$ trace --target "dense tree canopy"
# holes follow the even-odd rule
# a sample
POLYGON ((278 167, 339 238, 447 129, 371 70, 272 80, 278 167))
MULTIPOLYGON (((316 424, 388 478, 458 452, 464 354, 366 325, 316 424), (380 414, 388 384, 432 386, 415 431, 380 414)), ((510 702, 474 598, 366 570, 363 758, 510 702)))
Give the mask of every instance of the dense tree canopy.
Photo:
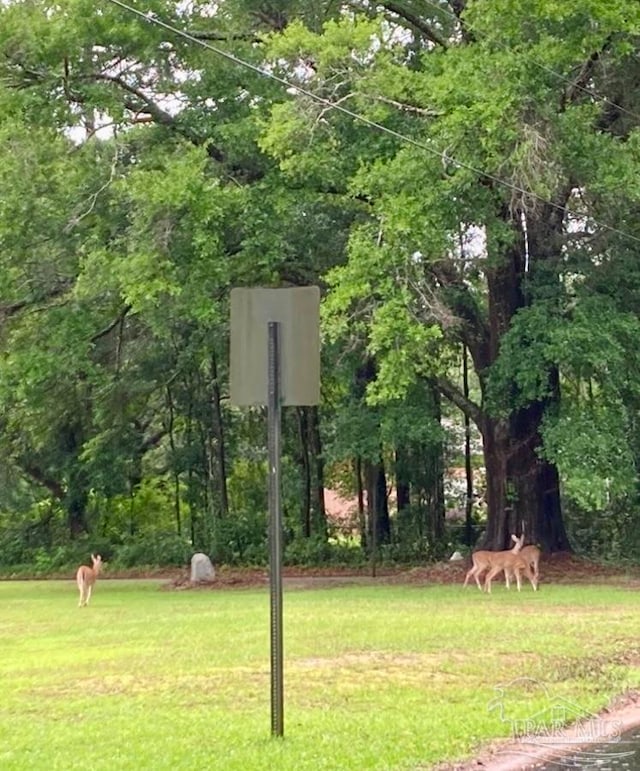
POLYGON ((395 542, 408 531, 402 549, 443 539, 445 510, 444 469, 463 462, 451 429, 465 417, 481 436, 488 508, 485 542, 500 549, 523 523, 529 536, 551 550, 569 548, 562 508, 608 516, 610 539, 617 510, 637 511, 640 299, 640 6, 620 0, 508 2, 504 0, 404 0, 400 2, 147 2, 139 4, 27 1, 0 7, 0 257, 3 279, 0 291, 0 446, 3 518, 37 527, 62 514, 74 537, 90 531, 110 538, 168 529, 225 557, 243 559, 264 524, 264 427, 261 413, 234 411, 227 402, 229 289, 241 285, 320 285, 323 292, 323 400, 319 410, 299 409, 286 416, 286 501, 290 541, 327 538, 323 487, 338 484, 361 499, 362 537, 395 542), (390 515, 386 493, 394 482, 398 513, 390 515), (471 368, 470 388, 460 378, 463 356, 471 368))

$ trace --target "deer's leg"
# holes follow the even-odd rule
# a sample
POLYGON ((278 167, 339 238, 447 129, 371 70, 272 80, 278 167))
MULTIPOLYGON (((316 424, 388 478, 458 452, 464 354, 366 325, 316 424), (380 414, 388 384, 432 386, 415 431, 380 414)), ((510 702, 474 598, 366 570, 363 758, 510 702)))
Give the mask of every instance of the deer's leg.
POLYGON ((520 570, 519 568, 515 568, 514 573, 515 571, 518 592, 522 591, 521 590, 521 579, 520 570))
POLYGON ((491 593, 491 582, 494 577, 499 573, 500 569, 492 568, 488 573, 485 580, 485 590, 487 593, 491 593))

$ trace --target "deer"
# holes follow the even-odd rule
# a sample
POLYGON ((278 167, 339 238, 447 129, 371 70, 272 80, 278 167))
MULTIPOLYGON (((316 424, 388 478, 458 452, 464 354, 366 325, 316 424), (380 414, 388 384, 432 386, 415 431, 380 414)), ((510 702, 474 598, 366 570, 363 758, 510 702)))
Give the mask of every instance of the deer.
MULTIPOLYGON (((472 568, 467 572, 463 586, 466 587, 471 577, 475 578, 478 588, 482 591, 483 587, 480 582, 480 577, 486 570, 493 570, 495 565, 502 564, 505 555, 516 555, 520 550, 524 541, 524 534, 519 538, 511 536, 515 543, 514 547, 510 550, 504 551, 495 551, 481 550, 477 551, 472 554, 472 568)), ((494 576, 504 569, 503 565, 495 571, 494 576)), ((509 580, 508 573, 504 572, 507 577, 507 583, 509 580)), ((519 582, 519 571, 516 575, 519 582)), ((485 580, 485 589, 487 585, 485 580)))
POLYGON ((76 579, 80 595, 79 602, 79 607, 87 606, 91 596, 92 590, 102 566, 102 559, 100 555, 95 556, 91 554, 92 564, 92 568, 82 564, 78 569, 76 575, 76 579))
MULTIPOLYGON (((513 547, 511 551, 513 553, 519 553, 522 558, 526 560, 529 565, 533 570, 533 573, 537 581, 539 580, 539 562, 541 553, 539 548, 534 545, 513 547)), ((508 590, 510 587, 510 580, 513 574, 507 567, 505 570, 505 585, 508 590)), ((517 536, 512 534, 511 538, 516 544, 520 544, 520 540, 517 536)))
POLYGON ((525 574, 529 580, 532 586, 534 591, 537 591, 538 583, 538 577, 532 572, 529 558, 522 555, 521 551, 524 534, 518 539, 516 539, 516 545, 512 550, 493 553, 498 556, 492 562, 491 568, 485 577, 484 588, 487 593, 491 593, 491 580, 504 569, 507 586, 509 588, 509 576, 515 573, 518 591, 521 591, 521 573, 525 574))
POLYGON ((541 552, 539 547, 535 545, 528 545, 521 548, 520 552, 519 552, 523 559, 525 559, 529 565, 533 569, 533 573, 537 581, 539 578, 539 563, 541 555, 541 552))
MULTIPOLYGON (((539 581, 539 565, 541 554, 540 548, 536 545, 532 545, 522 546, 522 540, 512 533, 511 538, 514 544, 520 544, 518 551, 520 555, 524 558, 532 569, 537 582, 539 581)), ((510 576, 509 572, 505 570, 505 575, 506 587, 509 588, 510 584, 509 582, 510 576)), ((522 525, 522 539, 525 535, 525 524, 523 520, 522 525)))

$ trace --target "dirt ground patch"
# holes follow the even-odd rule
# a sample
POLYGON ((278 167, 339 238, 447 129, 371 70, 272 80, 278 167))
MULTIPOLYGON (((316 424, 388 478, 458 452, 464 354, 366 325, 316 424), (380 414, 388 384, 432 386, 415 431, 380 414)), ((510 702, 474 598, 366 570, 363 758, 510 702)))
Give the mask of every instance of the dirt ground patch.
MULTIPOLYGON (((416 567, 390 567, 378 568, 374 577, 370 567, 357 569, 329 567, 305 568, 285 567, 283 571, 284 584, 287 589, 323 588, 353 584, 405 584, 409 585, 452 584, 462 584, 470 563, 466 560, 458 562, 442 562, 416 567)), ((574 555, 558 554, 543 557, 540 564, 541 585, 548 584, 600 583, 625 586, 635 589, 640 589, 640 568, 619 569, 614 566, 602 565, 574 555)), ((188 572, 178 572, 163 576, 168 579, 167 590, 249 588, 269 585, 268 570, 259 568, 238 568, 222 567, 217 570, 214 581, 194 585, 190 582, 188 572)))

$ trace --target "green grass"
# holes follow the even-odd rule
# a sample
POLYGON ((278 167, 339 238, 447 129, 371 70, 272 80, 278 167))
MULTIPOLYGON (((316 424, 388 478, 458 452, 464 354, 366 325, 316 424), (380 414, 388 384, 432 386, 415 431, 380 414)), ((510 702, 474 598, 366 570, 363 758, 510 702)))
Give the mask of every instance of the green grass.
POLYGON ((564 699, 586 710, 598 710, 615 694, 640 684, 640 605, 637 591, 605 586, 545 586, 536 596, 529 590, 508 593, 497 584, 491 597, 459 586, 359 586, 285 592, 285 739, 270 738, 269 599, 267 590, 162 592, 158 581, 100 581, 88 608, 78 609, 75 587, 70 581, 0 583, 0 766, 1 770, 74 769, 219 769, 223 771, 350 769, 407 769, 472 754, 486 740, 509 735, 512 719, 529 717, 554 699, 564 699), (521 677, 531 678, 508 687, 505 718, 488 707, 497 686, 521 677))

